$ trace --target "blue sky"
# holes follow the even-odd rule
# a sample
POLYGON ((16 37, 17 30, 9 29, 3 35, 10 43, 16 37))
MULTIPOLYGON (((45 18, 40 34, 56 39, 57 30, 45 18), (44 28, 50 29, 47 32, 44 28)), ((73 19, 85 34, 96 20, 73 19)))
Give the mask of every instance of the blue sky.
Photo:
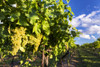
POLYGON ((70 0, 69 6, 70 5, 72 9, 72 11, 73 11, 75 15, 71 23, 72 23, 73 26, 76 27, 79 31, 83 33, 83 34, 80 35, 80 37, 74 39, 77 41, 74 43, 79 44, 80 44, 80 45, 84 43, 88 43, 93 42, 99 37, 100 37, 100 0, 70 0))

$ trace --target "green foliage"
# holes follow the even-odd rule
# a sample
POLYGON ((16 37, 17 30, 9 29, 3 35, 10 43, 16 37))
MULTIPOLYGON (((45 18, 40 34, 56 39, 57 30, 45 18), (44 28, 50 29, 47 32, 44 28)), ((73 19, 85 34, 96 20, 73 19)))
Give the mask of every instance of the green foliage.
POLYGON ((67 2, 68 4, 70 0, 67 0, 67 2))
POLYGON ((96 39, 99 41, 100 41, 100 38, 96 39))
MULTIPOLYGON (((68 4, 65 4, 62 0, 59 0, 58 2, 55 0, 1 0, 0 3, 0 19, 3 23, 3 26, 6 27, 6 32, 8 32, 7 39, 9 35, 9 38, 10 44, 9 44, 12 50, 13 51, 9 53, 13 54, 11 55, 15 55, 17 54, 19 50, 23 52, 27 52, 27 50, 32 49, 31 52, 36 53, 37 51, 41 51, 45 50, 45 53, 47 53, 55 56, 52 57, 55 57, 56 61, 59 59, 57 59, 58 55, 59 55, 66 50, 66 48, 65 44, 66 44, 68 48, 75 46, 74 42, 74 38, 78 35, 78 31, 76 29, 71 27, 71 25, 69 25, 69 20, 71 21, 74 14, 68 4), (52 52, 48 52, 49 48, 51 51, 52 52), (12 6, 15 5, 17 6, 12 6), (72 28, 72 30, 70 29, 72 28)), ((69 3, 70 0, 67 0, 67 3, 69 3)), ((7 40, 2 40, 5 41, 7 40)), ((11 51, 11 50, 7 50, 10 51, 11 51)), ((1 39, 3 39, 2 37, 1 39)))
POLYGON ((100 42, 97 38, 97 41, 95 41, 92 43, 86 43, 82 45, 82 47, 94 49, 100 48, 100 42))

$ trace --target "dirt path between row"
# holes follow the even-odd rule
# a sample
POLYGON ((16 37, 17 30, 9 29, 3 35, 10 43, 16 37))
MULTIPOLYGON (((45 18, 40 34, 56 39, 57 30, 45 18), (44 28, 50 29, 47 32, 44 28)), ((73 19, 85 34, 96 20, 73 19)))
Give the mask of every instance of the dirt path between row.
MULTIPOLYGON (((66 58, 63 59, 62 63, 62 67, 83 67, 82 64, 83 66, 83 62, 81 57, 80 52, 79 50, 76 50, 74 54, 71 55, 73 56, 68 57, 67 55, 66 58)), ((59 67, 59 66, 58 65, 58 67, 59 67)), ((60 67, 61 67, 61 66, 60 65, 60 67)))

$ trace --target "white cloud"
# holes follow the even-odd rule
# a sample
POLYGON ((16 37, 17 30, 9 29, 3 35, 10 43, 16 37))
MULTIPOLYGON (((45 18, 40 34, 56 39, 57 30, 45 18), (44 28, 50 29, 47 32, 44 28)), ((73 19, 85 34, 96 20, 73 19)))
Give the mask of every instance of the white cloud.
POLYGON ((80 21, 79 23, 77 19, 73 19, 71 23, 73 27, 78 27, 80 25, 80 21))
POLYGON ((95 40, 96 40, 96 37, 92 35, 91 37, 95 40))
POLYGON ((81 19, 85 17, 87 15, 83 14, 81 16, 80 14, 77 18, 76 16, 77 19, 81 19))
POLYGON ((82 27, 88 27, 88 24, 84 23, 83 22, 82 27))
POLYGON ((91 25, 94 24, 98 24, 99 23, 100 25, 100 10, 98 11, 93 11, 93 12, 89 14, 85 17, 81 19, 82 23, 87 23, 88 25, 91 24, 91 25))
POLYGON ((77 31, 82 32, 84 31, 80 29, 77 31))
POLYGON ((94 33, 99 34, 100 34, 100 26, 98 25, 94 25, 90 26, 87 33, 90 34, 96 34, 94 33))
POLYGON ((87 27, 95 24, 100 25, 100 10, 96 11, 94 11, 87 15, 85 14, 80 15, 76 17, 74 17, 71 23, 74 27, 82 26, 83 27, 87 27))
POLYGON ((73 26, 74 27, 79 27, 83 29, 81 29, 83 33, 90 35, 91 34, 99 34, 100 36, 100 10, 97 11, 93 11, 89 14, 85 15, 87 14, 82 14, 76 17, 74 17, 71 23, 73 26))
MULTIPOLYGON (((92 42, 98 38, 99 36, 100 38, 100 10, 97 11, 93 11, 89 14, 82 14, 78 16, 74 17, 73 18, 72 22, 70 23, 75 27, 77 27, 78 31, 82 32, 84 34, 80 34, 80 37, 78 38, 90 39, 86 41, 86 42, 89 41, 90 42, 89 40, 91 40, 91 43, 92 42), (94 39, 94 40, 93 41, 93 39, 94 39)), ((84 42, 84 43, 85 43, 85 42, 84 42)))
POLYGON ((81 14, 83 15, 79 15, 78 17, 73 18, 73 21, 72 19, 71 23, 73 27, 78 27, 79 26, 81 21, 79 20, 85 16, 85 14, 81 14))
POLYGON ((100 12, 100 11, 93 11, 93 12, 87 15, 86 18, 89 18, 95 15, 100 12))
POLYGON ((90 39, 90 35, 86 34, 84 34, 84 33, 80 35, 81 38, 90 39))

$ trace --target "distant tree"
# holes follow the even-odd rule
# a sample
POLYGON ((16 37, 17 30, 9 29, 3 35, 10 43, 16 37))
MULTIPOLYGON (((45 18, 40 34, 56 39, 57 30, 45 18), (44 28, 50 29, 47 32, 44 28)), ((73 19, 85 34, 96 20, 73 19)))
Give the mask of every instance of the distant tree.
POLYGON ((96 40, 100 41, 100 37, 96 40))

